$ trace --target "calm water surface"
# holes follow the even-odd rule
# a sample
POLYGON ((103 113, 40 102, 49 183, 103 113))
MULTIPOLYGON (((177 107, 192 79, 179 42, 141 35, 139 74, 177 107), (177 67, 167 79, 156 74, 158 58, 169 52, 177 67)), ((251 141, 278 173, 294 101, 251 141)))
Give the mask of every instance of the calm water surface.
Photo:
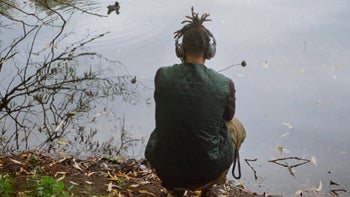
MULTIPOLYGON (((121 1, 121 14, 88 22, 98 32, 111 31, 111 35, 93 46, 110 57, 115 57, 123 63, 133 75, 151 88, 143 94, 152 98, 153 88, 153 76, 158 67, 173 64, 180 61, 174 55, 173 32, 182 27, 180 23, 189 12, 192 4, 199 13, 210 12, 212 21, 206 24, 218 41, 217 56, 207 62, 207 66, 217 70, 247 60, 248 66, 244 68, 237 66, 221 72, 234 80, 237 91, 237 116, 244 123, 248 133, 247 138, 241 150, 243 176, 241 180, 248 188, 256 191, 294 196, 298 190, 322 190, 316 194, 323 195, 328 194, 331 189, 343 188, 350 191, 350 145, 349 106, 350 96, 350 66, 350 22, 349 1, 260 1, 243 1, 217 0, 164 2, 159 0, 147 1, 121 1), (313 160, 314 162, 295 168, 294 177, 289 173, 288 169, 267 161, 273 159, 293 156, 313 160), (256 170, 257 180, 254 179, 254 173, 244 161, 244 159, 258 159, 250 164, 256 170), (330 185, 330 181, 338 182, 340 186, 330 185)), ((135 126, 137 135, 147 138, 154 127, 154 106, 125 106, 122 111, 127 117, 128 124, 135 126)), ((288 161, 291 166, 300 161, 288 161)), ((346 196, 350 193, 339 193, 346 196)))
MULTIPOLYGON (((249 63, 245 68, 237 66, 221 72, 234 80, 237 91, 237 116, 244 123, 248 133, 247 138, 241 150, 243 176, 241 180, 250 189, 262 192, 282 194, 292 196, 299 190, 313 190, 320 189, 320 181, 323 188, 319 194, 328 194, 330 190, 339 188, 350 189, 350 145, 349 106, 350 94, 349 64, 350 60, 350 22, 349 1, 283 1, 231 1, 227 0, 209 1, 180 1, 166 2, 158 0, 150 1, 121 1, 121 15, 111 15, 107 18, 78 20, 84 29, 86 24, 91 30, 98 32, 112 32, 93 46, 104 54, 120 61, 127 67, 129 72, 150 88, 144 91, 144 97, 152 97, 154 73, 158 67, 169 65, 179 62, 174 53, 173 32, 181 28, 180 22, 189 14, 192 4, 199 13, 209 12, 213 21, 206 24, 218 41, 217 56, 207 62, 207 66, 218 70, 245 60, 249 63), (293 156, 317 161, 294 168, 295 177, 291 175, 288 169, 267 161, 273 159, 293 156), (257 180, 254 179, 254 173, 244 161, 244 159, 258 159, 250 164, 256 170, 257 180), (341 187, 330 185, 330 180, 339 183, 341 187)), ((119 110, 126 116, 127 124, 134 126, 135 135, 147 139, 154 126, 154 106, 138 105, 140 106, 124 106, 119 110)), ((288 161, 291 165, 299 161, 288 161)), ((341 193, 345 196, 350 193, 341 193)))
MULTIPOLYGON (((247 138, 241 148, 242 178, 237 182, 242 182, 250 190, 272 194, 281 194, 293 197, 298 190, 322 190, 317 193, 321 196, 328 194, 331 189, 345 189, 349 192, 338 193, 344 196, 349 196, 350 184, 350 119, 349 115, 350 109, 350 38, 350 1, 346 0, 331 1, 327 0, 310 1, 296 0, 279 1, 275 0, 196 0, 165 1, 157 0, 147 1, 139 0, 129 1, 121 0, 121 15, 112 14, 106 18, 87 16, 72 18, 69 26, 72 30, 82 34, 87 32, 98 33, 111 32, 106 36, 91 45, 91 48, 112 59, 120 61, 127 68, 128 72, 148 87, 142 94, 144 98, 152 98, 154 74, 158 67, 170 65, 181 61, 175 57, 173 33, 182 27, 181 22, 189 14, 192 4, 199 13, 207 12, 211 14, 211 22, 206 23, 206 27, 213 33, 218 44, 216 57, 207 62, 207 66, 219 70, 245 60, 249 64, 245 68, 237 66, 221 72, 234 80, 236 86, 237 108, 236 115, 244 124, 247 130, 247 138), (297 157, 314 160, 313 162, 294 168, 295 177, 289 173, 288 169, 270 162, 268 160, 285 157, 297 157), (254 179, 254 173, 243 159, 258 159, 250 164, 256 170, 257 180, 254 179), (330 185, 330 181, 337 182, 340 186, 330 185)), ((154 104, 152 99, 152 105, 120 106, 119 113, 126 118, 126 123, 132 129, 134 137, 143 137, 147 140, 154 127, 154 104)), ((97 12, 106 13, 105 7, 113 1, 104 1, 97 12)), ((114 134, 101 133, 101 140, 110 138, 114 134)), ((142 157, 144 147, 140 147, 140 151, 136 151, 135 156, 142 157)), ((291 166, 300 161, 287 161, 291 166)))

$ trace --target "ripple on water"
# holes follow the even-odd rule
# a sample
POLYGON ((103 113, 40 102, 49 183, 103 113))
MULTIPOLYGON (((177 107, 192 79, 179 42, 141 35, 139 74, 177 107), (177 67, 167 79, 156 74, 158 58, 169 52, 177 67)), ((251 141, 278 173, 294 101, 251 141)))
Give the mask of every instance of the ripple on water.
MULTIPOLYGON (((93 43, 93 46, 100 50, 103 46, 103 51, 115 51, 131 50, 137 48, 145 48, 155 42, 160 36, 164 36, 164 32, 167 31, 171 32, 164 21, 167 16, 166 10, 164 4, 160 3, 157 1, 149 1, 137 0, 135 1, 120 1, 120 5, 121 7, 119 16, 113 12, 105 18, 92 18, 93 20, 88 19, 88 28, 100 32, 110 32, 110 34, 97 42, 93 43)), ((108 4, 99 6, 106 7, 108 4)))

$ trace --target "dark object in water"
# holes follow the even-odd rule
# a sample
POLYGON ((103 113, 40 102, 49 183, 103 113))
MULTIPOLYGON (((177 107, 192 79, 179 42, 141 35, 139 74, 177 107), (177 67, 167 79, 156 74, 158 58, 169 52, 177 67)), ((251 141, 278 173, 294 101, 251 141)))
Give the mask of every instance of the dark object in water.
POLYGON ((114 11, 116 11, 116 14, 120 15, 118 14, 120 13, 119 10, 120 8, 119 3, 117 0, 114 5, 111 5, 107 6, 108 11, 107 14, 109 14, 114 11))
POLYGON ((133 84, 135 84, 137 82, 136 77, 136 75, 133 79, 132 78, 130 82, 133 84))
POLYGON ((242 68, 243 67, 246 67, 247 65, 246 61, 244 59, 241 63, 242 68))

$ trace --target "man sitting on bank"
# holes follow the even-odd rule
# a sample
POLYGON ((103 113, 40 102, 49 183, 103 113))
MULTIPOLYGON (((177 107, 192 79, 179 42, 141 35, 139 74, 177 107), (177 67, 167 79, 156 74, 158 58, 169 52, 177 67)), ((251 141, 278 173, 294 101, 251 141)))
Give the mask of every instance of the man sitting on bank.
POLYGON ((192 16, 187 16, 187 20, 183 21, 186 25, 175 33, 176 53, 183 63, 158 69, 155 76, 155 88, 154 97, 156 105, 155 119, 156 127, 152 133, 146 147, 145 156, 155 170, 164 187, 169 190, 168 196, 182 196, 185 190, 202 190, 203 195, 215 184, 221 184, 225 183, 227 173, 233 161, 235 147, 232 142, 231 134, 225 123, 234 120, 240 124, 238 120, 234 118, 235 110, 235 87, 231 79, 205 66, 205 60, 214 57, 216 50, 216 41, 211 32, 203 26, 203 21, 211 21, 207 18, 210 14, 204 14, 200 17, 192 9, 192 16), (178 42, 182 36, 182 44, 178 42))

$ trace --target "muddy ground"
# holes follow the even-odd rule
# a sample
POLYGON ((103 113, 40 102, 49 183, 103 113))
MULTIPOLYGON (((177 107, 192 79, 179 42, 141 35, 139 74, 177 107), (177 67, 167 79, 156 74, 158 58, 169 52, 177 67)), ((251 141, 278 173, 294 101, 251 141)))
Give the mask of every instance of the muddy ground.
MULTIPOLYGON (((76 196, 124 196, 128 197, 151 196, 166 196, 166 190, 161 185, 160 181, 149 166, 145 160, 138 161, 131 159, 114 159, 99 157, 88 158, 83 160, 76 159, 72 156, 62 155, 64 154, 50 155, 45 153, 33 151, 22 152, 22 153, 4 156, 0 156, 0 176, 5 177, 10 177, 14 178, 14 189, 17 196, 21 196, 33 190, 33 183, 28 183, 28 177, 35 175, 43 176, 48 175, 56 179, 64 182, 67 187, 74 186, 68 191, 76 196)), ((220 186, 213 187, 213 196, 233 196, 256 197, 269 196, 265 194, 259 194, 249 191, 231 180, 225 184, 220 186)), ((199 196, 200 192, 191 191, 187 191, 184 196, 199 196)))

